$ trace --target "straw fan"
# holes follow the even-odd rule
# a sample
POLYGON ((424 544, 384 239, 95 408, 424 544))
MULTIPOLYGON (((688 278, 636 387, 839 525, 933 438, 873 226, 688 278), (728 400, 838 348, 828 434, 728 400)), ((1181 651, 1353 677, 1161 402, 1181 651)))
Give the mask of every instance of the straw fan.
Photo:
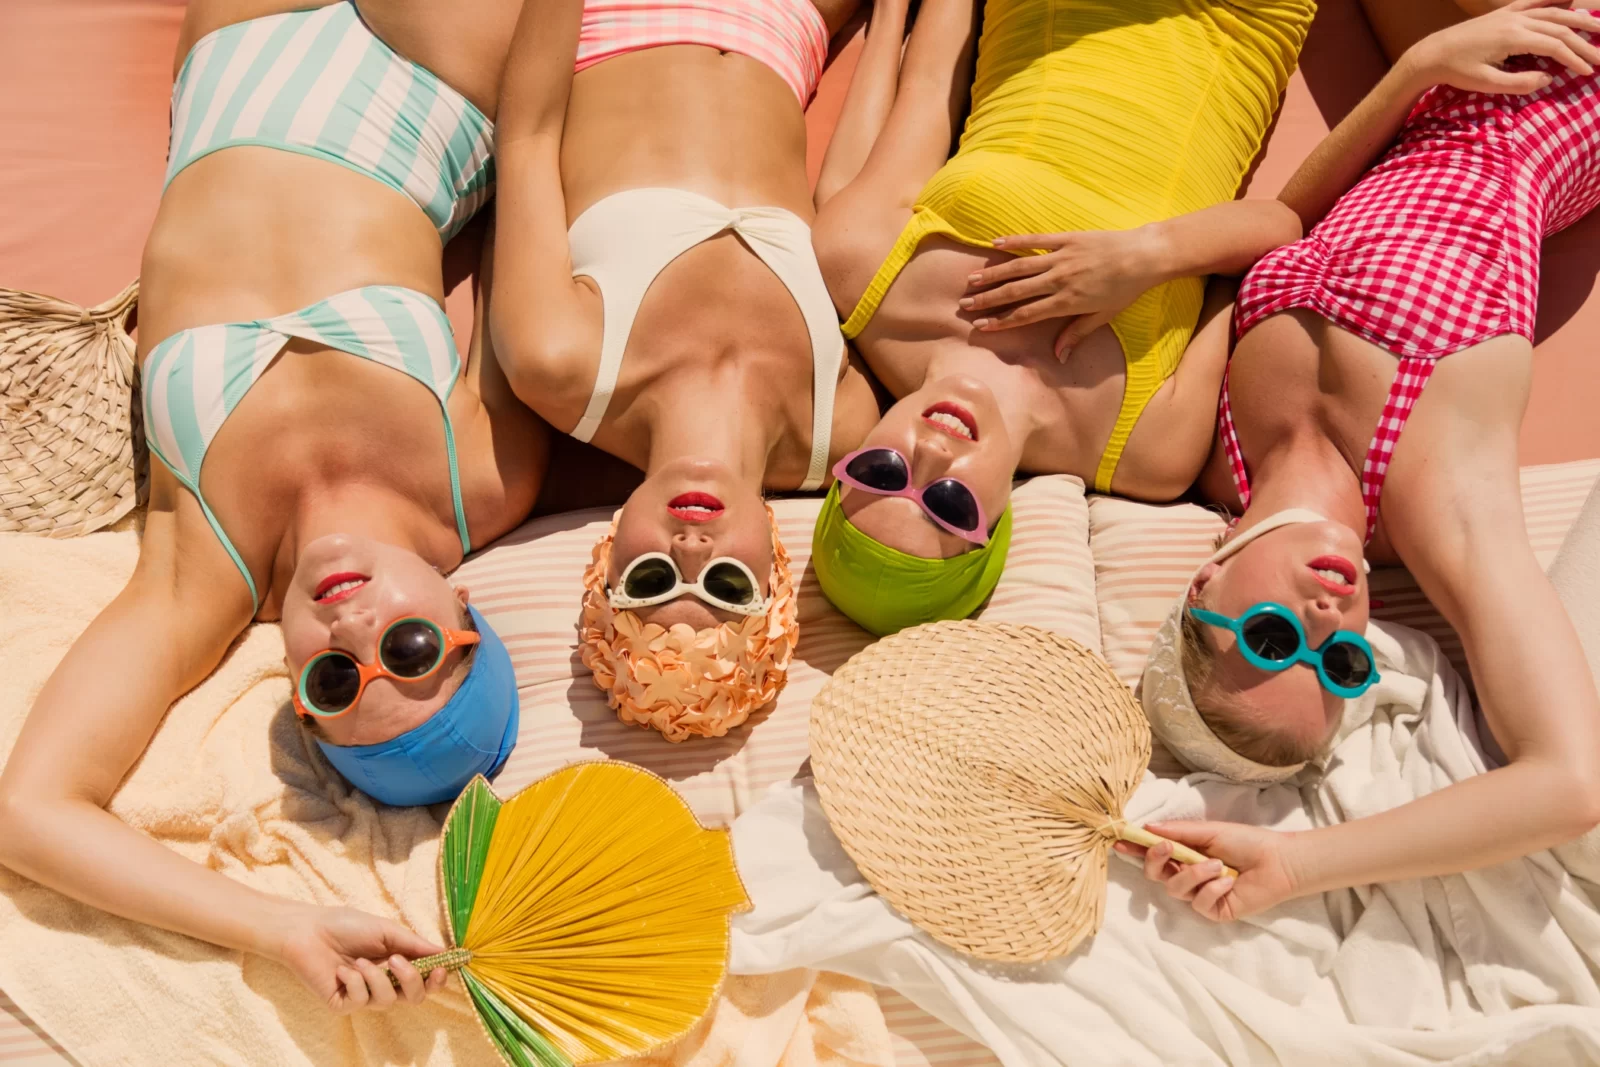
MULTIPOLYGON (((1041 961, 1067 954, 1102 924, 1110 844, 1119 839, 1149 846, 1162 839, 1121 818, 1125 805, 1143 777, 1152 750, 1149 727, 1133 695, 1100 657, 1068 638, 1032 627, 955 620, 910 628, 867 647, 837 671, 812 703, 811 752, 817 790, 832 828, 869 883, 889 903, 938 940, 975 957, 1004 961, 1041 961)), ((1175 857, 1182 862, 1202 862, 1206 857, 1179 845, 1175 857)))

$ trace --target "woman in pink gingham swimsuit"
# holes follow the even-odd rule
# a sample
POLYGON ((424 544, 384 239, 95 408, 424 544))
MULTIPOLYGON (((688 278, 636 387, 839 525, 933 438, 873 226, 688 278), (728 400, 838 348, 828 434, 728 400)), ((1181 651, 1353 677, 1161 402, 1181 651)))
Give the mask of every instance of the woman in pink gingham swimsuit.
MULTIPOLYGON (((1229 823, 1171 823, 1157 830, 1240 870, 1236 881, 1208 865, 1180 868, 1163 852, 1146 858, 1146 872, 1211 919, 1234 919, 1316 891, 1461 872, 1556 846, 1600 825, 1600 697, 1577 635, 1531 548, 1522 518, 1516 448, 1530 385, 1541 241, 1600 205, 1600 17, 1550 0, 1516 0, 1420 41, 1310 157, 1281 196, 1313 230, 1261 260, 1242 283, 1236 306, 1237 342, 1221 398, 1218 442, 1199 487, 1240 516, 1229 538, 1263 525, 1264 533, 1201 568, 1186 592, 1177 656, 1158 647, 1153 672, 1176 657, 1183 680, 1190 769, 1215 771, 1242 755, 1261 780, 1279 780, 1326 755, 1344 715, 1354 644, 1338 630, 1361 635, 1369 624, 1366 560, 1403 563, 1462 639, 1481 705, 1480 722, 1464 724, 1489 770, 1385 813, 1291 836, 1229 823)), ((1410 682, 1385 661, 1378 685, 1410 682)), ((1170 702, 1151 711, 1165 729, 1172 720, 1170 702)))

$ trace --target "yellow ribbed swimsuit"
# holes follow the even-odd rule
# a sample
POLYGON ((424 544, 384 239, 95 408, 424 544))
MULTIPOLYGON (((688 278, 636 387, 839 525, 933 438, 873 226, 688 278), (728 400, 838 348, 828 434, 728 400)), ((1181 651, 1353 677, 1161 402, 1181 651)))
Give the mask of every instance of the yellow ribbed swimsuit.
MULTIPOLYGON (((1316 9, 1310 0, 987 0, 969 117, 957 152, 923 188, 909 222, 842 329, 851 340, 860 334, 922 239, 936 233, 984 249, 1004 235, 1132 228, 1233 199, 1271 123, 1316 9)), ((1106 492, 1134 425, 1152 396, 1177 367, 1199 317, 1206 280, 1187 277, 1150 290, 1111 321, 1128 364, 1123 404, 1096 471, 1095 489, 1106 492)))

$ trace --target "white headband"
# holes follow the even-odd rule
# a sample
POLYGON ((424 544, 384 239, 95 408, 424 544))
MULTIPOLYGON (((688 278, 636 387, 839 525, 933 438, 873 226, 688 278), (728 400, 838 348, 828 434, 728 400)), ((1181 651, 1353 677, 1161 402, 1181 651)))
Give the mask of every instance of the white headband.
POLYGON ((1178 601, 1156 635, 1141 682, 1140 699, 1155 736, 1187 769, 1217 773, 1233 781, 1256 784, 1276 784, 1290 779, 1304 767, 1304 763, 1283 767, 1263 765, 1233 751, 1215 735, 1196 709, 1182 669, 1182 624, 1193 582, 1206 565, 1223 562, 1262 535, 1290 524, 1327 521, 1323 515, 1307 509, 1289 509, 1273 514, 1219 547, 1187 581, 1178 601))

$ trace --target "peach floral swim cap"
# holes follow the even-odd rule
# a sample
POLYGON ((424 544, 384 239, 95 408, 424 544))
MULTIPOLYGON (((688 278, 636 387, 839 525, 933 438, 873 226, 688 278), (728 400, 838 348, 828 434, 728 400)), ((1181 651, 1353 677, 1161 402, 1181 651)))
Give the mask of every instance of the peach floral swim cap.
POLYGON ((655 728, 669 741, 680 742, 692 736, 719 737, 745 722, 750 715, 781 693, 798 638, 797 602, 787 554, 778 536, 776 518, 768 506, 773 554, 768 613, 696 631, 682 622, 669 628, 641 622, 633 610, 613 610, 606 595, 606 575, 618 522, 594 546, 592 561, 583 577, 584 593, 579 632, 581 658, 623 722, 655 728))

